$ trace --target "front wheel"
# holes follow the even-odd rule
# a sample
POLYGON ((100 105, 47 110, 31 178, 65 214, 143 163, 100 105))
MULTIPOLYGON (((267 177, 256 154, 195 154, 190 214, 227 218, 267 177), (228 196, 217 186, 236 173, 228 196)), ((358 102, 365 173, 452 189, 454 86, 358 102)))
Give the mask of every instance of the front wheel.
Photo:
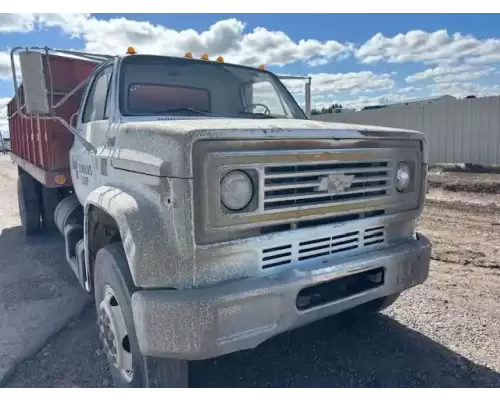
POLYGON ((130 276, 127 260, 121 243, 112 243, 98 251, 95 262, 94 283, 95 299, 99 329, 99 336, 109 363, 112 376, 116 387, 188 387, 188 361, 171 359, 160 359, 143 356, 140 352, 136 335, 131 306, 131 295, 136 289, 130 276))

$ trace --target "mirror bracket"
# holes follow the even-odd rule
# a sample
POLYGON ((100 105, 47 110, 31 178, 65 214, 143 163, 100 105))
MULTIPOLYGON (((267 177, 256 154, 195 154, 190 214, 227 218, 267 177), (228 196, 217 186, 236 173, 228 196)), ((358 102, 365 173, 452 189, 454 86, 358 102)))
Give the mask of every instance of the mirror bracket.
MULTIPOLYGON (((47 86, 44 64, 43 54, 49 55, 50 48, 46 47, 41 48, 39 47, 16 47, 11 50, 10 56, 16 106, 16 112, 13 114, 19 114, 21 118, 26 119, 36 118, 44 120, 57 120, 77 138, 88 152, 96 153, 96 148, 82 136, 73 124, 71 118, 69 123, 62 118, 55 115, 54 110, 63 104, 75 93, 87 83, 89 77, 75 87, 54 106, 53 101, 52 80, 50 68, 50 64, 46 63, 48 67, 49 85, 49 89, 47 86), (17 80, 17 75, 15 58, 18 54, 22 80, 22 84, 24 104, 21 104, 21 99, 19 87, 17 80)), ((113 57, 103 55, 83 53, 64 50, 52 50, 58 53, 64 53, 75 56, 86 58, 95 62, 105 62, 113 57)))

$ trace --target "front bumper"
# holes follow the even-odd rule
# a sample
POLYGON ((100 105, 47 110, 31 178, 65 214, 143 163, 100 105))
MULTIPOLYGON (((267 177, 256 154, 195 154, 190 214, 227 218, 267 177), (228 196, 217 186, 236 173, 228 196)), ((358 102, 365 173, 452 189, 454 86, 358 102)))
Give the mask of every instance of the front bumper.
POLYGON ((429 270, 431 245, 425 237, 417 234, 416 239, 394 246, 343 259, 332 264, 319 263, 311 267, 287 269, 277 274, 232 282, 204 288, 187 290, 148 290, 135 292, 132 296, 132 303, 135 326, 141 352, 148 356, 193 360, 210 358, 245 349, 253 348, 277 334, 354 307, 375 299, 403 291, 425 281, 429 270), (302 289, 380 267, 384 268, 384 281, 380 285, 334 301, 301 311, 296 306, 297 296, 302 289))

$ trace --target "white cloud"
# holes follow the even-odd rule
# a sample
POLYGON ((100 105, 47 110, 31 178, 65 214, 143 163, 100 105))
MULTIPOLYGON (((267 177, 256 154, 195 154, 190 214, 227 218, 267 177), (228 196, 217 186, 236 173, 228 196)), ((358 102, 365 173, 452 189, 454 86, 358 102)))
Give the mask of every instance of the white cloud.
POLYGON ((57 27, 61 29, 66 33, 72 36, 77 36, 83 33, 83 29, 87 21, 90 17, 90 14, 84 13, 51 13, 43 14, 37 14, 37 21, 41 27, 57 27))
MULTIPOLYGON (((312 95, 316 95, 328 93, 334 93, 347 92, 352 94, 373 91, 383 91, 391 89, 395 84, 390 74, 376 74, 370 71, 361 71, 363 72, 343 73, 334 74, 322 73, 309 75, 312 79, 311 91, 312 95)), ((284 83, 293 94, 304 92, 304 82, 298 81, 284 81, 284 83)))
POLYGON ((406 33, 401 33, 392 37, 385 37, 381 32, 375 35, 356 50, 355 56, 364 63, 371 63, 384 60, 392 63, 419 62, 439 63, 445 60, 449 62, 464 59, 472 63, 483 63, 491 62, 491 57, 495 57, 499 61, 498 55, 500 51, 500 39, 492 38, 482 40, 470 35, 464 35, 460 33, 449 34, 446 30, 440 30, 433 32, 427 32, 420 30, 413 30, 406 33))
POLYGON ((245 32, 245 23, 234 18, 219 21, 202 32, 189 29, 179 31, 145 21, 135 21, 124 17, 104 20, 86 13, 64 13, 62 14, 0 14, 0 31, 29 31, 36 28, 55 27, 59 28, 68 35, 80 37, 86 42, 85 49, 94 52, 120 54, 130 45, 136 46, 139 51, 146 53, 181 55, 188 51, 199 54, 206 51, 210 54, 228 56, 230 61, 246 64, 286 65, 298 61, 303 61, 312 66, 323 66, 333 59, 344 59, 352 53, 365 64, 383 60, 393 63, 415 62, 438 63, 464 60, 470 64, 486 64, 500 62, 500 39, 495 38, 479 39, 471 35, 459 33, 449 33, 445 29, 432 32, 413 30, 390 37, 378 33, 361 45, 357 47, 350 43, 341 43, 335 40, 320 41, 315 39, 292 40, 285 32, 258 27, 249 32, 245 32))
POLYGON ((115 18, 108 20, 99 19, 89 14, 74 13, 70 14, 13 14, 12 20, 18 19, 17 26, 23 26, 26 31, 33 30, 36 26, 41 29, 48 28, 59 28, 66 34, 83 39, 85 43, 85 51, 108 54, 122 54, 128 46, 135 46, 140 53, 163 54, 179 56, 189 51, 198 56, 207 51, 211 57, 222 55, 230 62, 252 65, 263 64, 281 66, 299 61, 305 62, 312 66, 324 65, 334 58, 346 58, 352 50, 352 44, 343 44, 334 40, 321 41, 314 39, 302 39, 295 42, 283 31, 271 31, 259 26, 249 32, 245 32, 245 23, 234 18, 225 19, 217 22, 201 33, 193 29, 188 29, 179 31, 145 21, 136 21, 125 18, 115 18))
POLYGON ((408 82, 414 82, 424 80, 437 78, 451 74, 459 73, 470 70, 472 67, 466 65, 456 66, 452 66, 447 65, 443 66, 440 66, 420 72, 416 73, 404 79, 408 82))
POLYGON ((10 98, 0 98, 0 131, 5 138, 5 136, 9 136, 8 133, 7 109, 7 105, 10 100, 10 98))
POLYGON ((0 32, 4 33, 15 32, 28 32, 34 29, 35 16, 31 13, 0 13, 0 32))
POLYGON ((438 83, 449 82, 464 81, 469 81, 485 77, 491 74, 494 70, 492 67, 474 71, 468 71, 456 74, 452 74, 434 78, 434 81, 438 83))
POLYGON ((422 87, 409 86, 407 87, 400 88, 395 91, 397 93, 409 93, 419 91, 423 90, 422 89, 422 87))
POLYGON ((461 98, 465 97, 469 95, 474 95, 478 97, 498 95, 500 94, 500 84, 492 85, 482 85, 472 82, 443 82, 429 85, 429 88, 432 96, 446 95, 451 95, 456 97, 461 98))
POLYGON ((308 62, 308 66, 309 65, 313 67, 318 66, 322 66, 328 64, 329 60, 324 58, 316 58, 318 59, 314 59, 308 62))
POLYGON ((464 81, 469 81, 490 75, 495 69, 492 67, 481 67, 478 69, 471 65, 464 64, 460 65, 447 65, 439 66, 408 76, 405 80, 408 82, 413 82, 431 79, 437 83, 443 82, 464 81))
POLYGON ((44 14, 39 16, 40 26, 59 27, 66 33, 80 37, 86 42, 85 50, 89 52, 119 54, 123 53, 128 46, 135 46, 140 53, 182 55, 188 51, 198 55, 206 51, 213 56, 224 55, 229 62, 256 65, 262 64, 283 66, 297 61, 310 62, 314 65, 342 55, 350 50, 350 45, 340 43, 334 40, 322 41, 311 39, 303 39, 295 42, 286 33, 279 31, 271 31, 259 26, 249 33, 244 33, 245 23, 234 18, 219 21, 209 27, 206 31, 198 32, 192 29, 178 31, 148 22, 130 20, 122 17, 108 20, 100 20, 87 14, 44 14))
POLYGON ((12 75, 11 68, 10 57, 9 53, 5 52, 0 52, 0 80, 5 79, 11 79, 12 75))
POLYGON ((10 100, 10 98, 6 97, 2 97, 4 98, 0 98, 0 118, 2 117, 6 117, 6 106, 10 100))
MULTIPOLYGON (((4 80, 12 82, 12 72, 11 65, 10 52, 4 52, 0 51, 0 81, 4 80)), ((14 59, 16 66, 16 75, 18 79, 18 84, 20 83, 21 77, 19 61, 17 54, 14 59)), ((13 88, 13 83, 11 87, 13 88)))
POLYGON ((492 53, 479 56, 478 57, 470 58, 465 59, 465 62, 471 64, 487 64, 500 63, 500 49, 497 48, 495 53, 492 53))

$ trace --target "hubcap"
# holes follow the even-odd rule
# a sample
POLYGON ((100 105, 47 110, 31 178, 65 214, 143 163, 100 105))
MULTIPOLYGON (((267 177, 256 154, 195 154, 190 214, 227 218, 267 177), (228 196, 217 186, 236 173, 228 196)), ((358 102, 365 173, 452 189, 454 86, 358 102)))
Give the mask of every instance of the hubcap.
POLYGON ((99 334, 105 352, 109 363, 116 368, 127 382, 131 382, 133 378, 133 372, 132 355, 130 351, 130 347, 129 338, 121 307, 113 291, 110 286, 106 285, 104 289, 104 297, 99 306, 98 316, 99 334))

